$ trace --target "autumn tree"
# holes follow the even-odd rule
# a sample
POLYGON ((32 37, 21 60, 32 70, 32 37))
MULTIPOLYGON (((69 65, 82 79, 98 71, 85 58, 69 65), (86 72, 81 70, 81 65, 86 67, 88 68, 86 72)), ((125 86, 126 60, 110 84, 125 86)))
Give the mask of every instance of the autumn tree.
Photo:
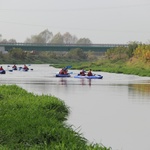
POLYGON ((142 44, 143 45, 139 45, 136 49, 133 54, 134 54, 134 57, 145 62, 150 62, 150 45, 142 44))

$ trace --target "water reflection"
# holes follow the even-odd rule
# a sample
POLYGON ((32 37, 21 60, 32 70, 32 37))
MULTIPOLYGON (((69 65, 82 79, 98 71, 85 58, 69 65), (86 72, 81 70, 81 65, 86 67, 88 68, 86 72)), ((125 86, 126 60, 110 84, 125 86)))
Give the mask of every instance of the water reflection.
POLYGON ((67 80, 65 78, 61 78, 59 83, 61 84, 59 85, 67 85, 67 80))
POLYGON ((128 91, 129 95, 128 93, 130 100, 132 100, 132 102, 136 102, 140 103, 138 102, 143 103, 150 103, 150 98, 149 99, 148 97, 150 97, 150 88, 150 84, 129 84, 128 87, 128 91), (147 99, 146 98, 147 96, 147 99))
POLYGON ((81 85, 87 85, 87 83, 88 83, 89 86, 91 86, 91 79, 81 79, 81 85), (86 82, 88 82, 86 83, 86 82))

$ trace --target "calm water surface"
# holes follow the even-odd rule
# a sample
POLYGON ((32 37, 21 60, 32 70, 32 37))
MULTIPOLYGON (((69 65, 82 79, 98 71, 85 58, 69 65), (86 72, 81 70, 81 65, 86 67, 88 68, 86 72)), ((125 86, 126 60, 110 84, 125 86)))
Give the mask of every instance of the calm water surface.
MULTIPOLYGON (((70 114, 68 119, 68 123, 72 125, 74 129, 78 131, 91 142, 97 143, 101 143, 108 147, 112 147, 113 150, 150 150, 150 116, 149 118, 150 110, 150 77, 141 77, 133 75, 111 74, 113 73, 95 72, 95 73, 103 75, 105 77, 102 79, 95 79, 91 80, 85 79, 77 79, 72 77, 80 71, 74 70, 71 78, 56 78, 54 74, 60 70, 49 66, 48 64, 43 65, 33 65, 29 66, 30 70, 29 72, 25 72, 17 71, 11 72, 7 71, 6 75, 0 75, 1 80, 0 84, 16 84, 30 92, 32 92, 39 95, 44 94, 52 95, 64 100, 66 104, 70 107, 70 114)), ((2 65, 6 70, 9 69, 8 65, 2 65)))

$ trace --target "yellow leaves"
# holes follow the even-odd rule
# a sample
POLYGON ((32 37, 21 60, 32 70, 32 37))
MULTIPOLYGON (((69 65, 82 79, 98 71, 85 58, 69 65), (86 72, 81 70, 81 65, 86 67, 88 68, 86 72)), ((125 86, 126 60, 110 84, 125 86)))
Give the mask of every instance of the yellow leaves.
POLYGON ((134 52, 134 57, 138 58, 139 59, 147 62, 150 61, 150 45, 139 45, 134 52))

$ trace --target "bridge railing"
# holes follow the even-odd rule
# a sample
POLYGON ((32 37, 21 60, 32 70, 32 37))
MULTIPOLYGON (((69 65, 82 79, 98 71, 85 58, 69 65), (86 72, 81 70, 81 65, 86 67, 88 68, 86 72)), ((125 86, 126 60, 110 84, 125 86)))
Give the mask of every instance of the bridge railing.
POLYGON ((88 51, 91 50, 89 51, 101 52, 105 52, 110 48, 118 47, 123 46, 129 46, 126 44, 59 44, 43 43, 0 43, 0 47, 2 47, 6 50, 4 51, 9 51, 14 48, 21 48, 22 50, 29 51, 34 51, 32 50, 37 51, 70 51, 71 49, 80 48, 84 51, 88 51))
POLYGON ((67 46, 65 47, 71 46, 69 47, 76 46, 83 46, 86 47, 84 46, 89 47, 115 47, 124 46, 128 46, 128 44, 58 44, 44 43, 0 43, 0 46, 67 46))

